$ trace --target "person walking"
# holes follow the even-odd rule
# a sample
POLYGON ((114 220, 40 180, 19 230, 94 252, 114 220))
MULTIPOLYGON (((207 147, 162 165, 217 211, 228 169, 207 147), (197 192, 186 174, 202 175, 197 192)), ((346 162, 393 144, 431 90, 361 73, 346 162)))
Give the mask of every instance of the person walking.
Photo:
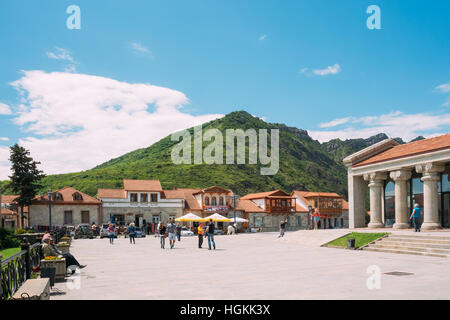
POLYGON ((168 225, 167 223, 167 228, 169 239, 170 249, 173 249, 176 239, 176 226, 172 218, 169 221, 168 225))
POLYGON ((204 225, 202 222, 198 227, 198 247, 201 248, 202 248, 204 233, 204 225))
POLYGON ((177 236, 178 241, 180 241, 181 237, 182 226, 178 223, 176 226, 176 230, 177 236))
POLYGON ((288 221, 287 219, 285 220, 281 220, 280 223, 280 233, 278 237, 278 238, 280 237, 284 237, 285 232, 286 230, 286 226, 288 221))
POLYGON ((312 209, 314 210, 313 214, 314 230, 317 230, 318 228, 319 217, 319 213, 317 209, 316 208, 312 209))
POLYGON ((167 229, 163 222, 160 222, 159 225, 158 232, 160 239, 161 249, 165 249, 165 241, 166 233, 167 229))
POLYGON ((211 242, 213 245, 214 250, 216 249, 216 245, 214 239, 215 224, 214 223, 212 219, 210 219, 206 231, 208 238, 208 245, 209 249, 207 250, 211 250, 211 242))
POLYGON ((132 222, 131 222, 128 227, 127 229, 130 240, 130 245, 131 243, 135 244, 135 239, 136 233, 135 224, 132 222))
POLYGON ((414 232, 420 232, 420 219, 422 214, 418 203, 415 203, 414 208, 411 214, 410 219, 410 220, 413 219, 414 227, 415 228, 414 232))
POLYGON ((107 229, 108 235, 110 242, 110 244, 113 244, 114 242, 115 229, 113 225, 113 224, 110 223, 107 229))

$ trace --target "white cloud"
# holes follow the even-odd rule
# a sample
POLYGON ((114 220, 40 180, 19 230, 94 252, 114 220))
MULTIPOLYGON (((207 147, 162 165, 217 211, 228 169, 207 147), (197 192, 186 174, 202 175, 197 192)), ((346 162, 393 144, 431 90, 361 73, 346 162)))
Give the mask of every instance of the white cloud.
POLYGON ((146 47, 141 44, 136 42, 132 42, 130 45, 133 50, 137 53, 142 53, 147 55, 153 57, 153 55, 151 51, 146 47))
POLYGON ((450 92, 450 83, 446 83, 448 84, 443 84, 436 87, 436 89, 440 90, 440 91, 445 93, 450 92))
POLYGON ((320 76, 324 76, 332 74, 334 75, 339 73, 341 70, 341 68, 339 64, 336 64, 332 66, 328 66, 327 68, 323 69, 317 69, 313 70, 313 73, 316 75, 320 76))
POLYGON ((0 103, 0 115, 8 115, 12 114, 11 108, 7 105, 3 103, 0 103))
POLYGON ((260 42, 261 41, 265 40, 268 36, 267 34, 266 34, 262 35, 259 37, 260 42))
POLYGON ((10 168, 10 164, 9 159, 10 155, 10 151, 8 147, 0 146, 0 179, 4 180, 8 179, 8 176, 11 175, 10 168))
POLYGON ((9 138, 7 137, 0 137, 0 141, 9 141, 9 138))
POLYGON ((312 130, 308 132, 313 138, 322 142, 328 141, 339 137, 341 140, 357 138, 367 138, 379 133, 384 133, 393 138, 399 137, 406 141, 409 141, 420 135, 427 137, 438 135, 442 132, 447 132, 450 127, 450 114, 433 114, 429 113, 407 114, 398 111, 387 114, 361 117, 353 117, 337 119, 318 126, 322 128, 332 127, 332 124, 347 124, 345 128, 338 130, 312 130))
POLYGON ((326 123, 322 123, 318 125, 320 126, 318 127, 323 128, 333 127, 347 123, 351 118, 352 117, 346 117, 348 118, 344 118, 336 119, 326 123))
MULTIPOLYGON (((443 93, 450 93, 450 83, 446 83, 448 84, 443 84, 436 87, 436 89, 443 93)), ((443 102, 443 106, 449 106, 450 104, 450 97, 447 97, 447 100, 444 104, 443 102)))
MULTIPOLYGON (((42 168, 47 174, 72 172, 88 169, 108 160, 139 148, 146 147, 175 131, 191 127, 223 116, 222 114, 211 114, 195 116, 182 111, 182 107, 190 102, 182 92, 166 88, 142 83, 132 84, 98 76, 58 72, 48 73, 41 71, 24 71, 23 77, 12 84, 23 97, 24 103, 20 106, 14 121, 31 135, 21 139, 18 143, 29 149, 34 160, 42 162, 42 168)), ((2 178, 5 178, 5 172, 1 172, 2 178)))
POLYGON ((76 72, 76 62, 71 55, 68 50, 63 48, 57 47, 54 48, 56 49, 52 52, 50 51, 46 53, 48 58, 52 59, 65 61, 69 63, 68 64, 65 68, 66 73, 67 72, 76 72))

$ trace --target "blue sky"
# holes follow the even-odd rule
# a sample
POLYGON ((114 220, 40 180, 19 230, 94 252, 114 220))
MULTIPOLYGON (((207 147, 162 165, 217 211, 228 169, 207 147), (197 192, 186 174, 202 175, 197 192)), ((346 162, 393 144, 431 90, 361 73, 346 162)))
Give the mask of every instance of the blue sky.
POLYGON ((7 147, 17 141, 28 147, 49 173, 64 172, 85 169, 139 147, 147 146, 171 132, 195 123, 210 120, 236 110, 245 110, 270 122, 278 122, 308 130, 314 138, 324 141, 334 138, 367 137, 380 131, 409 140, 420 134, 427 136, 447 133, 450 126, 450 1, 331 1, 217 1, 195 0, 173 1, 64 1, 60 0, 32 1, 2 0, 0 4, 0 142, 0 177, 5 178, 7 147), (68 30, 66 8, 73 3, 81 8, 81 30, 68 30), (368 5, 378 5, 381 10, 381 30, 369 30, 366 25, 368 5), (141 88, 139 84, 157 86, 141 88), (138 122, 134 131, 128 128, 138 122))

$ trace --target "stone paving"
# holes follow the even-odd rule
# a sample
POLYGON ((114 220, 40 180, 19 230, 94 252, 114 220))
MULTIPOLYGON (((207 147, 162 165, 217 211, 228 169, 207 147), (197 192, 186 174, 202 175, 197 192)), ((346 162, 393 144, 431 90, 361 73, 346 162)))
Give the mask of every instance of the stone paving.
POLYGON ((167 299, 321 299, 450 299, 450 259, 374 252, 326 248, 319 245, 350 232, 346 230, 319 230, 309 231, 287 232, 284 238, 277 239, 277 233, 241 234, 234 236, 216 236, 217 250, 207 250, 207 240, 202 249, 197 249, 197 237, 182 237, 181 242, 177 241, 175 249, 160 249, 159 240, 152 236, 136 240, 136 245, 130 245, 128 239, 120 238, 111 246, 108 239, 74 240, 70 251, 80 262, 88 265, 78 278, 72 275, 66 283, 57 283, 50 299, 167 299), (368 290, 366 283, 368 278, 367 268, 372 265, 378 266, 381 271, 381 289, 368 290), (413 273, 409 275, 396 276, 383 273, 395 271, 413 273), (79 289, 75 288, 77 279, 79 280, 79 289))

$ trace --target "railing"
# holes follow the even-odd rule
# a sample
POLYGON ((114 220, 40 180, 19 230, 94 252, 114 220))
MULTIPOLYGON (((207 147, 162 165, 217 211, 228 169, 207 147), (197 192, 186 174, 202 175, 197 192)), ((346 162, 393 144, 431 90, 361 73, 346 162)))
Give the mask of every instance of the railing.
POLYGON ((0 300, 9 300, 25 281, 31 278, 31 273, 33 269, 39 266, 41 258, 41 246, 39 242, 32 245, 28 243, 21 243, 21 251, 13 256, 9 257, 4 260, 0 260, 0 300))

